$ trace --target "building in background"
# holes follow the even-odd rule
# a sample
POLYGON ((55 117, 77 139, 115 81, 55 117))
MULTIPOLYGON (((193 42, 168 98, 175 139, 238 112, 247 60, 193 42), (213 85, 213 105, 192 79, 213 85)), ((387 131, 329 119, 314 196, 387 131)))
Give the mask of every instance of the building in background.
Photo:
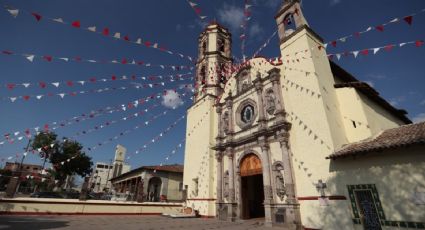
POLYGON ((111 179, 112 186, 117 194, 124 194, 128 195, 128 200, 143 202, 144 201, 152 202, 165 201, 181 201, 183 197, 183 165, 160 165, 156 166, 142 166, 138 168, 111 179))
POLYGON ((111 186, 110 181, 111 178, 115 177, 130 171, 131 166, 124 162, 126 152, 126 148, 118 144, 115 151, 115 157, 113 162, 108 163, 100 162, 96 162, 91 179, 91 187, 94 192, 99 192, 110 191, 111 186))
MULTIPOLYGON (((27 164, 22 164, 22 176, 33 175, 33 176, 35 175, 39 176, 41 173, 42 167, 41 165, 27 164)), ((8 170, 14 172, 16 172, 20 170, 21 165, 20 163, 12 162, 6 162, 5 167, 4 165, 4 170, 8 170)))

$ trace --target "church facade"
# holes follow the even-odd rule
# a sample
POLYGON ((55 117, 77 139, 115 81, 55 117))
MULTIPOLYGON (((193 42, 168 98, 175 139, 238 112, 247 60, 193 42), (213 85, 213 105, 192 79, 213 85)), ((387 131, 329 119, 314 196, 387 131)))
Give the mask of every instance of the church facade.
POLYGON ((266 225, 277 225, 292 229, 372 229, 425 228, 425 174, 425 124, 410 124, 405 111, 396 109, 383 99, 373 88, 357 79, 328 59, 322 38, 309 28, 298 1, 286 1, 279 10, 275 18, 278 26, 281 60, 273 61, 258 57, 250 59, 234 70, 232 66, 231 37, 229 31, 216 23, 209 24, 199 37, 199 54, 197 63, 196 92, 193 105, 187 111, 187 130, 183 182, 185 188, 187 206, 197 210, 201 215, 230 221, 263 217, 266 225), (405 178, 402 187, 390 180, 403 174, 405 178), (402 130, 404 139, 399 134, 402 130), (288 22, 292 22, 291 29, 288 22))

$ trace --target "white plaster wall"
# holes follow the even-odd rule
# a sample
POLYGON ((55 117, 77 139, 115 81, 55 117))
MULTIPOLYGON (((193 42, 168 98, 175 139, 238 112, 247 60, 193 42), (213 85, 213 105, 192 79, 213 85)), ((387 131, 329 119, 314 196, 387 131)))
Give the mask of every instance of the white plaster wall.
POLYGON ((179 185, 182 181, 183 180, 182 175, 180 175, 173 173, 169 173, 168 176, 168 183, 167 198, 170 200, 181 200, 182 198, 182 192, 183 191, 179 190, 179 185))

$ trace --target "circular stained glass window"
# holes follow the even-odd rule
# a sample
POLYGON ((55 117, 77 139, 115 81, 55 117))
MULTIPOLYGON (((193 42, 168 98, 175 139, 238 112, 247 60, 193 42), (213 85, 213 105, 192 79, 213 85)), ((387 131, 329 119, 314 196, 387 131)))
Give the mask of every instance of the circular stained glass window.
POLYGON ((244 107, 241 112, 241 118, 242 122, 246 123, 250 123, 252 120, 254 116, 254 110, 253 106, 249 105, 248 105, 244 107))

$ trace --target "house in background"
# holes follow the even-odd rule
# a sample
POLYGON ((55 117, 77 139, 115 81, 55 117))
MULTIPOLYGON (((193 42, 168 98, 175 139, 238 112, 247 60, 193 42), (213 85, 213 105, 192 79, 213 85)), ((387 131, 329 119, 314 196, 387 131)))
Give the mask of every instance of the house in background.
POLYGON ((111 179, 113 190, 117 194, 127 195, 127 200, 142 202, 145 201, 153 202, 164 201, 181 201, 183 198, 183 165, 174 165, 142 166, 133 170, 111 179))

